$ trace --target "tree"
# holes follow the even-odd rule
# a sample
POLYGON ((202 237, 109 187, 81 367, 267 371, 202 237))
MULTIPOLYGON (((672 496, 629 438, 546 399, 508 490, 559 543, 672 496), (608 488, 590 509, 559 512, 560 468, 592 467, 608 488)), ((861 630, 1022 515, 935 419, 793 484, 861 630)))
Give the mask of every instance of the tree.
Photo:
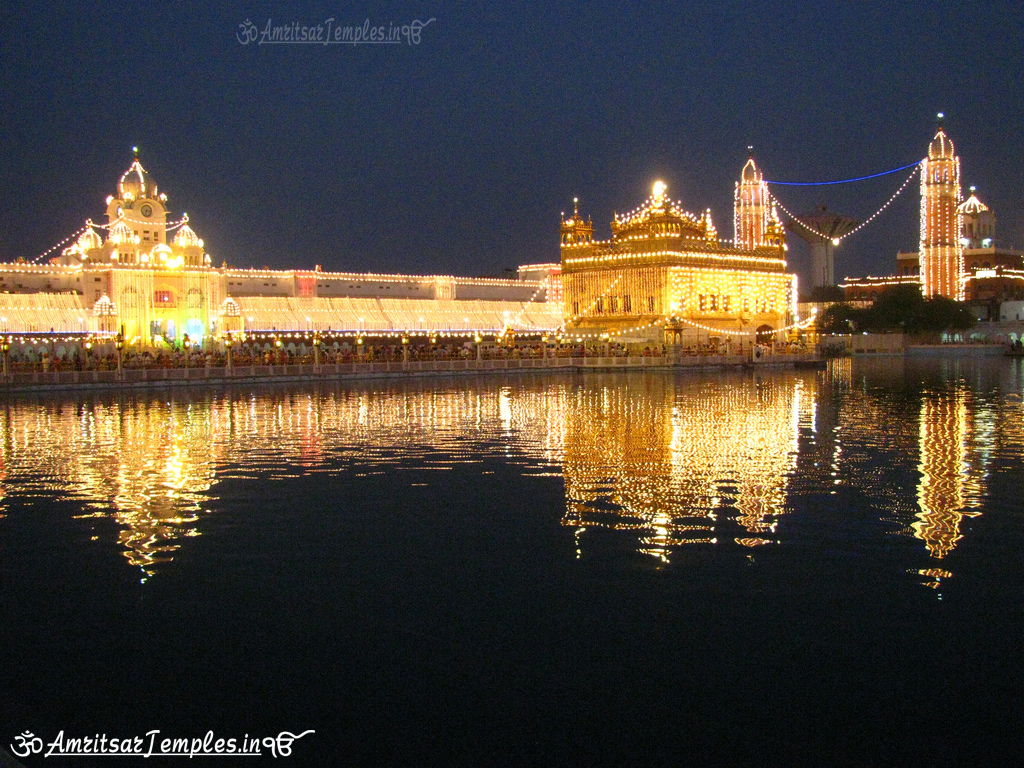
POLYGON ((919 285, 900 285, 884 290, 868 310, 863 330, 881 333, 890 332, 918 333, 923 311, 924 300, 919 285))
POLYGON ((967 304, 939 296, 925 299, 918 285, 900 285, 885 290, 874 303, 859 319, 857 330, 879 333, 894 332, 916 334, 966 330, 976 322, 967 304))
POLYGON ((976 319, 966 304, 952 300, 946 297, 936 296, 924 302, 924 312, 922 318, 922 330, 935 332, 967 330, 975 324, 976 319))
POLYGON ((860 329, 866 311, 854 308, 846 304, 833 304, 827 308, 817 320, 816 325, 819 333, 828 334, 847 334, 860 329))

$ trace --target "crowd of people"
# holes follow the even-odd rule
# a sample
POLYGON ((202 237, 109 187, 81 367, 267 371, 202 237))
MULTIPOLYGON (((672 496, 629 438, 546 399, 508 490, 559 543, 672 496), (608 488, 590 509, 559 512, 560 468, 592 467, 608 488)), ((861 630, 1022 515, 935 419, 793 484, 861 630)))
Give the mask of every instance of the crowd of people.
MULTIPOLYGON (((671 347, 667 345, 613 342, 593 340, 588 343, 555 343, 525 340, 507 344, 461 342, 421 343, 356 343, 347 341, 323 345, 318 353, 310 344, 244 344, 229 351, 223 347, 169 346, 159 349, 127 349, 120 352, 110 346, 51 353, 49 349, 11 349, 8 353, 8 370, 12 372, 91 370, 141 369, 180 368, 222 368, 230 364, 234 366, 281 366, 321 364, 348 364, 411 361, 490 360, 556 358, 629 357, 661 357, 670 355, 699 356, 742 354, 741 348, 725 342, 671 347)), ((781 343, 763 347, 767 351, 778 353, 807 351, 804 345, 781 343)))

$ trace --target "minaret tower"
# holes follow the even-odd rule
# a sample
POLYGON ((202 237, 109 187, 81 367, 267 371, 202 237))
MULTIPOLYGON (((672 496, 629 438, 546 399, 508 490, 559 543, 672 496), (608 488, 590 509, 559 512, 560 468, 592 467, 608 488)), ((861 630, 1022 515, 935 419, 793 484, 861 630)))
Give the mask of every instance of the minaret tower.
POLYGON ((586 245, 592 242, 593 228, 592 221, 589 217, 585 222, 578 210, 578 198, 574 198, 574 208, 573 215, 567 220, 562 213, 561 240, 562 247, 567 247, 586 245))
POLYGON ((920 239, 919 260, 924 297, 942 296, 957 300, 964 300, 964 288, 961 278, 964 270, 963 247, 960 241, 962 215, 959 209, 961 198, 959 158, 955 154, 953 143, 946 135, 942 126, 943 113, 939 113, 938 130, 929 146, 928 157, 922 162, 921 175, 920 239))
POLYGON ((748 147, 750 154, 749 158, 741 173, 741 180, 736 184, 734 202, 734 235, 736 247, 746 249, 760 248, 767 246, 767 231, 772 213, 767 186, 753 159, 752 147, 748 147))

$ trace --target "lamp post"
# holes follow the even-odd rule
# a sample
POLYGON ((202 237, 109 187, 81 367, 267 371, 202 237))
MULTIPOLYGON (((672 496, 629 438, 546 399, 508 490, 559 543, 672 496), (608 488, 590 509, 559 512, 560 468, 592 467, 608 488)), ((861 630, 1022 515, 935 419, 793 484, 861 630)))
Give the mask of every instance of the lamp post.
POLYGON ((314 367, 316 372, 319 373, 320 367, 320 356, 322 341, 319 331, 315 331, 314 334, 313 344, 314 350, 314 367))
POLYGON ((5 381, 8 379, 9 373, 9 368, 8 357, 10 346, 10 337, 4 336, 0 341, 0 351, 2 351, 3 361, 3 377, 5 381))
POLYGON ((232 349, 233 341, 229 331, 227 334, 225 341, 226 355, 226 367, 229 372, 232 370, 232 349))
POLYGON ((410 341, 408 336, 404 335, 401 340, 403 353, 403 364, 407 364, 409 361, 409 343, 410 341))
POLYGON ((122 332, 119 332, 116 337, 115 342, 118 378, 120 378, 122 374, 122 351, 124 347, 124 336, 122 332))
POLYGON ((476 357, 477 361, 482 360, 482 336, 478 333, 474 335, 474 339, 476 343, 476 357))
POLYGON ((363 346, 364 340, 361 335, 357 337, 356 342, 357 347, 356 360, 358 362, 362 362, 363 346))

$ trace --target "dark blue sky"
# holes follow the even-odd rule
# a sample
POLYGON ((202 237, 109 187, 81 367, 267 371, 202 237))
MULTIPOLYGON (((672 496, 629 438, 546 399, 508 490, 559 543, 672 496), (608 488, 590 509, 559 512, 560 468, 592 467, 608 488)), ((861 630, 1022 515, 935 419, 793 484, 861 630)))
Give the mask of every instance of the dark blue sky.
MULTIPOLYGON (((558 260, 558 217, 576 194, 604 238, 611 215, 642 203, 656 177, 667 181, 670 195, 695 212, 710 206, 720 233, 732 236, 732 190, 750 143, 769 179, 824 180, 873 173, 923 157, 940 109, 962 160, 963 176, 997 212, 1000 240, 1024 247, 1024 58, 1019 3, 919 2, 892 3, 744 2, 703 4, 600 3, 572 6, 458 3, 119 3, 4 11, 0 116, 0 258, 34 257, 92 217, 98 221, 135 144, 176 214, 186 209, 214 260, 238 265, 481 275, 528 262, 558 260), (236 36, 243 21, 316 24, 332 17, 343 24, 399 25, 435 17, 416 46, 241 46, 236 36)), ((841 246, 837 274, 891 273, 896 250, 915 248, 918 222, 916 181, 878 223, 841 246)), ((789 208, 802 212, 819 202, 864 218, 884 202, 905 178, 900 174, 846 188, 776 189, 789 208)), ((791 264, 803 272, 806 258, 802 243, 791 236, 791 264)))

